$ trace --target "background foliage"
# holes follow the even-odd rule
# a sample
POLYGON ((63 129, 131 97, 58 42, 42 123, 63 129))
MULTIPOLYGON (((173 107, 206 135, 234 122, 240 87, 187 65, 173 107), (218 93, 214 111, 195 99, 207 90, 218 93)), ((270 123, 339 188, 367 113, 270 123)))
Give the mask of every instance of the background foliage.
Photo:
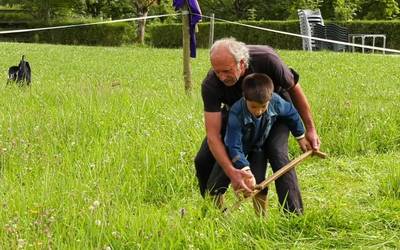
MULTIPOLYGON (((289 23, 281 23, 267 22, 270 27, 279 27, 285 30, 299 33, 290 20, 297 20, 297 10, 307 8, 313 9, 320 8, 323 16, 326 21, 330 20, 334 22, 348 22, 343 25, 350 27, 350 33, 373 33, 379 30, 386 29, 383 33, 388 34, 388 43, 395 45, 390 47, 397 47, 398 40, 395 40, 398 35, 397 22, 380 28, 376 26, 358 22, 354 23, 349 22, 353 20, 396 20, 400 17, 399 0, 304 0, 290 1, 286 0, 278 1, 250 0, 205 0, 200 2, 203 14, 208 15, 213 13, 219 18, 237 21, 289 20, 289 23)), ((15 29, 36 26, 47 26, 52 23, 67 24, 73 22, 89 22, 94 20, 115 19, 133 17, 143 17, 154 14, 166 14, 175 13, 171 1, 165 0, 69 0, 65 1, 57 0, 29 0, 0 0, 0 29, 15 29)), ((154 40, 154 37, 168 37, 168 47, 175 47, 176 43, 168 33, 154 33, 154 29, 161 32, 160 27, 153 28, 151 36, 145 29, 147 24, 162 24, 180 23, 180 17, 167 17, 147 20, 138 20, 134 25, 134 31, 128 29, 114 29, 108 36, 116 35, 116 40, 122 37, 127 38, 134 38, 130 43, 137 42, 142 44, 150 38, 155 46, 160 46, 161 42, 166 45, 166 41, 154 40), (135 37, 125 32, 135 32, 135 37), (116 34, 117 30, 124 34, 116 34)), ((78 39, 70 35, 63 42, 64 36, 53 35, 58 32, 41 33, 40 40, 29 35, 23 35, 24 39, 20 39, 21 35, 11 36, 13 41, 33 41, 62 43, 101 44, 116 45, 124 43, 125 39, 118 42, 102 42, 84 41, 85 34, 78 39), (47 34, 53 34, 52 37, 43 37, 47 34)), ((271 41, 269 35, 253 35, 251 41, 266 41, 278 48, 285 48, 296 49, 300 48, 297 42, 292 38, 282 40, 282 44, 278 45, 278 40, 271 41)), ((235 36, 239 38, 246 36, 238 34, 234 30, 243 30, 240 28, 236 29, 226 25, 226 29, 222 33, 235 36)), ((96 34, 102 33, 105 28, 99 28, 96 34)), ((264 27, 267 23, 255 23, 264 27)), ((89 30, 97 30, 95 27, 89 30)), ((174 32, 174 37, 178 34, 174 32)), ((94 39, 88 37, 87 40, 94 39)), ((204 26, 200 29, 205 30, 204 26)), ((250 40, 241 38, 245 41, 250 40)))
MULTIPOLYGON (((240 40, 250 44, 268 44, 275 48, 298 50, 302 50, 302 45, 301 38, 251 28, 228 23, 216 22, 214 28, 214 39, 232 36, 240 40)), ((360 21, 342 22, 333 22, 348 28, 349 33, 386 34, 387 40, 386 47, 400 49, 400 21, 360 21)), ((148 28, 149 36, 149 43, 156 47, 163 47, 176 48, 181 47, 181 24, 154 24, 148 28)), ((264 28, 300 34, 299 21, 242 21, 243 24, 251 25, 264 28)), ((209 33, 210 23, 203 22, 198 25, 200 31, 196 33, 197 45, 206 49, 209 45, 209 33)), ((376 40, 376 46, 382 46, 382 40, 376 40)), ((366 39, 366 45, 371 45, 372 40, 366 39)), ((326 21, 328 24, 330 21, 326 21)))
MULTIPOLYGON (((328 19, 342 20, 363 19, 374 19, 385 20, 396 19, 400 17, 399 0, 298 0, 294 1, 286 0, 277 1, 253 0, 202 0, 200 3, 203 13, 208 15, 213 13, 220 18, 232 20, 278 20, 297 19, 297 9, 311 8, 310 9, 320 8, 324 17, 328 19)), ((45 20, 65 16, 83 15, 92 17, 115 18, 131 17, 132 15, 139 16, 143 15, 143 11, 148 8, 149 13, 168 13, 172 12, 172 2, 167 0, 69 0, 65 1, 57 0, 1 0, 0 5, 17 6, 27 10, 37 18, 45 20)))

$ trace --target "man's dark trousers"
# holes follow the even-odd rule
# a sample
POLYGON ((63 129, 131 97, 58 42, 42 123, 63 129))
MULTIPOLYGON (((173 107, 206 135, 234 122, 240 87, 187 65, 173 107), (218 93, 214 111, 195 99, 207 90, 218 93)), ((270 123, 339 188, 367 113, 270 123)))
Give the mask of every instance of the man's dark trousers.
MULTIPOLYGON (((219 168, 208 146, 206 137, 205 138, 195 159, 196 176, 199 182, 199 186, 201 194, 204 197, 207 192, 214 191, 208 189, 206 185, 218 188, 229 184, 229 180, 221 169, 212 171, 214 166, 219 168)), ((278 120, 273 125, 266 141, 263 146, 263 150, 272 168, 274 173, 289 162, 288 153, 288 142, 289 130, 284 122, 278 120)), ((283 205, 285 211, 293 212, 299 214, 303 214, 303 206, 302 199, 295 170, 293 169, 275 181, 275 186, 280 204, 283 205)), ((266 166, 266 160, 263 164, 266 166)))

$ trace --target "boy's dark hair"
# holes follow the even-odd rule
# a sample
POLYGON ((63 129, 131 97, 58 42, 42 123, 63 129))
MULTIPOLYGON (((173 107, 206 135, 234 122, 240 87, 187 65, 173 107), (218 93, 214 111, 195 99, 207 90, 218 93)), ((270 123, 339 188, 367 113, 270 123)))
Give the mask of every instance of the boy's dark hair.
POLYGON ((274 87, 272 79, 267 75, 262 73, 254 73, 245 77, 243 81, 242 86, 243 95, 247 101, 253 101, 259 103, 265 103, 269 101, 271 99, 273 91, 274 91, 274 87))

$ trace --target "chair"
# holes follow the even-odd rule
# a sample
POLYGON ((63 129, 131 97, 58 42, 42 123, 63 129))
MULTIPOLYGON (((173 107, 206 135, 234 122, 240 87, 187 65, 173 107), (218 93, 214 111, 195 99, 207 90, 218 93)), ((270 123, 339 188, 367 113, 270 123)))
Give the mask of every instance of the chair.
MULTIPOLYGON (((325 26, 321 24, 315 24, 314 28, 313 29, 313 36, 316 37, 326 39, 327 35, 325 26)), ((329 43, 323 42, 325 41, 314 40, 315 46, 315 50, 322 50, 329 49, 329 43)))
MULTIPOLYGON (((303 35, 344 42, 348 42, 348 32, 347 28, 334 24, 329 24, 325 25, 319 9, 315 10, 298 10, 298 12, 300 23, 300 30, 302 35, 303 35)), ((319 41, 307 38, 303 38, 302 42, 303 44, 303 50, 313 51, 314 50, 322 50, 327 49, 335 51, 345 51, 347 47, 346 45, 338 44, 331 42, 327 42, 319 41)))
MULTIPOLYGON (((314 28, 316 24, 324 25, 323 19, 321 13, 319 9, 315 10, 298 10, 298 14, 300 22, 300 30, 302 35, 309 36, 313 36, 314 34, 314 28)), ((306 50, 311 51, 316 48, 315 45, 315 40, 312 40, 308 38, 303 38, 302 41, 303 50, 306 50)))
MULTIPOLYGON (((348 29, 332 23, 326 25, 326 38, 330 40, 333 40, 343 42, 348 42, 348 29)), ((344 45, 335 43, 329 43, 329 48, 334 51, 346 51, 348 46, 344 45)))

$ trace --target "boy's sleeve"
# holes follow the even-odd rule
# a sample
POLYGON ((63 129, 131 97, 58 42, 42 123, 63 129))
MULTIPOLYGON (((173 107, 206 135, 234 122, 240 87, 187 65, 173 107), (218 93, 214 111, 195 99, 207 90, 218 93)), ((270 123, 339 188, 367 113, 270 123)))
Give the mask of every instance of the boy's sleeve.
POLYGON ((242 140, 243 136, 242 127, 241 123, 237 116, 234 112, 230 112, 224 141, 228 151, 230 157, 235 168, 241 169, 246 166, 249 166, 249 163, 246 158, 243 149, 243 144, 242 140))
POLYGON ((298 112, 295 108, 292 103, 286 101, 279 96, 277 94, 277 103, 276 107, 278 114, 279 117, 284 119, 286 122, 293 136, 299 139, 303 137, 304 137, 305 130, 300 116, 298 112))

